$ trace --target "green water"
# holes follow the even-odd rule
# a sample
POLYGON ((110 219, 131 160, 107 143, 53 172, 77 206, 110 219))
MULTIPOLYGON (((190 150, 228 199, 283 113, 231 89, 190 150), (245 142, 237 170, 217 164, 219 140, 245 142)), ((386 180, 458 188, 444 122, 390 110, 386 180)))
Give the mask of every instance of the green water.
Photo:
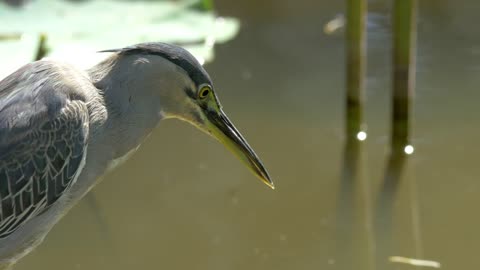
POLYGON ((262 184, 218 143, 184 123, 171 120, 164 122, 127 164, 112 173, 95 189, 96 207, 87 199, 72 210, 53 230, 41 246, 17 265, 17 270, 30 269, 239 269, 343 269, 411 269, 415 267, 389 261, 391 255, 437 261, 443 269, 479 269, 480 265, 477 254, 480 247, 480 196, 479 167, 480 131, 478 102, 480 98, 480 31, 476 23, 480 6, 478 1, 426 0, 419 3, 417 70, 417 83, 413 114, 412 143, 415 150, 401 169, 387 171, 388 162, 391 77, 389 6, 381 1, 371 1, 368 23, 368 67, 366 83, 368 137, 364 143, 346 148, 344 137, 344 41, 342 32, 326 35, 323 26, 345 8, 339 1, 215 1, 219 14, 239 18, 242 26, 239 35, 230 42, 216 47, 215 61, 207 66, 226 112, 260 155, 275 181, 277 189, 272 191, 262 184))

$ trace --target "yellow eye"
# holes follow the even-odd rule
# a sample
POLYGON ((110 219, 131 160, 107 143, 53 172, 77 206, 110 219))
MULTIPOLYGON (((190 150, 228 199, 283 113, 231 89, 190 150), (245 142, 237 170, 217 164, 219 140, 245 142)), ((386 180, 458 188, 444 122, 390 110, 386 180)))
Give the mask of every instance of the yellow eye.
POLYGON ((198 95, 200 99, 202 99, 206 98, 209 94, 211 90, 212 89, 208 86, 203 86, 200 90, 198 95))

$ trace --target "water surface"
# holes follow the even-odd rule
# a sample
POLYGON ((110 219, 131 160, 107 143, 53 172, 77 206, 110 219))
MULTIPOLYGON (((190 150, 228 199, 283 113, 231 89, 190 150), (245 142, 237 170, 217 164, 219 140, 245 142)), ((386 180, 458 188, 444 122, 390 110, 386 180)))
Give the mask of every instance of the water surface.
POLYGON ((480 247, 480 220, 477 209, 480 204, 479 160, 480 134, 478 101, 480 97, 480 29, 475 24, 479 3, 473 0, 455 1, 451 0, 421 1, 419 13, 417 84, 412 135, 415 152, 398 168, 398 162, 389 165, 390 61, 390 7, 380 1, 372 1, 369 20, 367 98, 366 119, 368 123, 368 138, 363 144, 346 146, 344 138, 344 41, 341 32, 329 36, 323 32, 323 25, 345 9, 341 4, 330 1, 216 1, 220 14, 238 17, 243 25, 239 37, 216 48, 216 60, 207 66, 226 112, 260 155, 274 179, 277 189, 272 191, 258 181, 220 145, 192 127, 178 121, 165 121, 128 163, 108 176, 94 191, 95 200, 85 200, 72 210, 51 232, 42 246, 18 264, 17 269, 233 269, 359 269, 412 269, 411 266, 389 262, 390 255, 439 261, 444 269, 479 269, 480 265, 477 254, 480 247))

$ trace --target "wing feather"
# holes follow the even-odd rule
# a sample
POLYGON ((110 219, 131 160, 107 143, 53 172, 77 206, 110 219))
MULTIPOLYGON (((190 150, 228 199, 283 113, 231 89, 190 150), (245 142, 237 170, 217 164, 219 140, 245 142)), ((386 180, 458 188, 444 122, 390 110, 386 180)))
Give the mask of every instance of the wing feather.
POLYGON ((79 173, 85 160, 89 130, 89 114, 85 100, 80 99, 78 95, 72 95, 75 91, 71 89, 72 85, 61 71, 59 67, 50 62, 36 62, 26 66, 0 82, 0 238, 6 237, 12 233, 31 218, 42 213, 57 201, 72 184, 79 173))

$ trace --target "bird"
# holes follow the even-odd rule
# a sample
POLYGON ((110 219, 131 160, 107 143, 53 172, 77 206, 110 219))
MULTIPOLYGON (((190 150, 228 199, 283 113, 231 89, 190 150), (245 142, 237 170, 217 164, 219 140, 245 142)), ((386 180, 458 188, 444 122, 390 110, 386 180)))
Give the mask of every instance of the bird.
POLYGON ((40 244, 54 225, 102 179, 104 175, 126 161, 137 149, 162 120, 174 118, 187 122, 219 141, 237 157, 267 186, 274 188, 271 178, 258 156, 223 111, 210 76, 194 56, 182 47, 162 42, 147 42, 121 48, 99 51, 110 55, 89 69, 83 70, 64 62, 45 59, 28 63, 0 81, 0 270, 9 268, 40 244))

